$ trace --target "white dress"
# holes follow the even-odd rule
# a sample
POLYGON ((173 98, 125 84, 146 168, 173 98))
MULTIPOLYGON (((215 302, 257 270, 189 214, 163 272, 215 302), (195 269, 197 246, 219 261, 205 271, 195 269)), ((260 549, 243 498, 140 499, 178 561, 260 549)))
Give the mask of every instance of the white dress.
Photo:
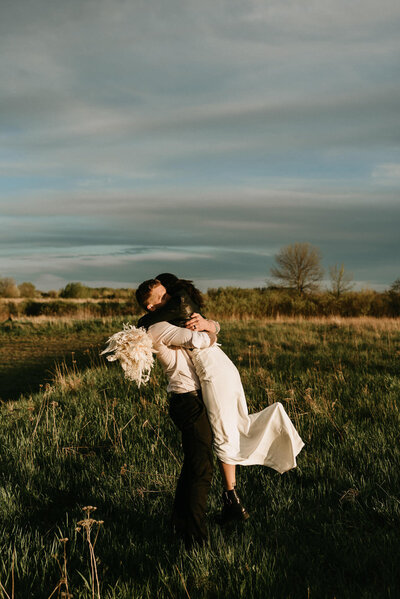
POLYGON ((238 370, 229 358, 218 346, 216 345, 203 349, 196 349, 191 352, 192 360, 200 380, 203 397, 214 436, 214 446, 217 457, 224 463, 239 465, 250 465, 259 464, 268 466, 282 473, 296 467, 296 458, 304 444, 281 403, 277 402, 255 414, 248 414, 247 404, 238 370))

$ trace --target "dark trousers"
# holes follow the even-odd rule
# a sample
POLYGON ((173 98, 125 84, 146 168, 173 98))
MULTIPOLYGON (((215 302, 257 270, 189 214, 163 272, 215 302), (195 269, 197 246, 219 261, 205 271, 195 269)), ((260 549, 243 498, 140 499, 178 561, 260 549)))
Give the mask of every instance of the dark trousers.
POLYGON ((169 411, 171 418, 182 434, 182 444, 184 455, 183 465, 177 485, 174 502, 172 520, 177 531, 184 537, 186 545, 191 545, 194 541, 202 543, 207 539, 207 529, 205 519, 205 513, 208 495, 211 483, 213 468, 212 433, 200 390, 187 393, 177 394, 171 394, 169 400, 169 411))

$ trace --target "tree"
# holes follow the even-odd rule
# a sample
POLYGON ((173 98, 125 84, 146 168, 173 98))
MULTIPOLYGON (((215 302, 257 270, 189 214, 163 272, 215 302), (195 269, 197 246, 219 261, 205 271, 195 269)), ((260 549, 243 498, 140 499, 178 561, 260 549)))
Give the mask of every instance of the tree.
POLYGON ((62 289, 60 293, 60 297, 65 298, 72 298, 76 299, 81 298, 79 299, 91 297, 91 290, 79 282, 73 282, 67 284, 64 289, 62 289))
POLYGON ((340 267, 336 264, 333 266, 329 267, 330 278, 331 280, 331 285, 330 292, 338 299, 342 294, 347 292, 351 290, 354 286, 352 273, 347 272, 344 267, 343 262, 340 267))
POLYGON ((20 292, 13 278, 9 278, 5 277, 0 279, 0 297, 15 298, 20 296, 20 292))
POLYGON ((271 267, 271 273, 273 277, 280 280, 284 286, 296 289, 300 293, 316 290, 324 272, 321 265, 321 257, 319 249, 308 243, 297 243, 282 248, 275 257, 277 263, 277 267, 271 267))
POLYGON ((392 284, 389 291, 396 294, 396 293, 400 293, 400 278, 397 278, 392 284))
POLYGON ((36 295, 36 290, 35 285, 30 282, 24 282, 17 286, 18 287, 21 297, 30 298, 34 298, 36 295))

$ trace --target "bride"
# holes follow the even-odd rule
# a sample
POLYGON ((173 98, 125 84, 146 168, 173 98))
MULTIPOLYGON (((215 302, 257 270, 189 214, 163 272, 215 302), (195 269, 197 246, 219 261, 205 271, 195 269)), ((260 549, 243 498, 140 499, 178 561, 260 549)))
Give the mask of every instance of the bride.
MULTIPOLYGON (((213 444, 219 463, 225 489, 223 496, 224 506, 221 516, 222 522, 234 519, 248 519, 248 514, 241 504, 235 490, 236 479, 235 474, 236 465, 248 466, 258 464, 268 466, 282 474, 296 466, 296 458, 304 444, 284 409, 281 403, 277 402, 254 414, 249 414, 239 372, 233 363, 216 343, 208 347, 201 349, 194 349, 189 352, 201 385, 203 399, 213 433, 213 444)), ((169 273, 162 273, 155 278, 165 289, 162 302, 139 320, 138 325, 147 329, 155 323, 166 321, 174 325, 201 331, 206 321, 199 313, 203 304, 201 294, 190 281, 181 280, 169 273)), ((217 334, 219 330, 219 324, 214 322, 217 334)))

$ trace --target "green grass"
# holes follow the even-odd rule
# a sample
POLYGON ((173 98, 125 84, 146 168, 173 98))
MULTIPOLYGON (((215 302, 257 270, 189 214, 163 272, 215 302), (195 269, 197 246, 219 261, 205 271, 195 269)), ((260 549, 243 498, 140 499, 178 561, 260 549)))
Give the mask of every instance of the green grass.
MULTIPOLYGON (((92 597, 89 547, 76 523, 84 518, 82 506, 97 506, 92 518, 102 520, 95 548, 102 598, 208 597, 330 598, 399 597, 400 451, 398 442, 400 383, 400 324, 363 321, 351 323, 222 323, 221 345, 240 370, 251 412, 281 400, 306 444, 298 459, 298 467, 282 476, 267 468, 257 466, 238 469, 239 491, 252 517, 245 525, 223 529, 210 525, 210 547, 187 553, 170 534, 168 520, 181 456, 179 435, 168 417, 164 376, 157 365, 148 386, 139 390, 123 379, 119 366, 100 361, 97 348, 123 321, 83 322, 2 327, 0 334, 3 355, 12 352, 13 360, 1 368, 2 381, 12 386, 16 365, 21 370, 17 388, 25 394, 3 402, 0 411, 0 580, 11 597, 12 573, 15 579, 15 598, 48 598, 62 576, 54 554, 63 566, 63 544, 58 539, 67 537, 66 548, 69 589, 75 599, 92 597), (20 342, 38 348, 38 362, 67 355, 66 366, 58 366, 56 379, 34 393, 20 342)), ((220 480, 216 471, 209 502, 210 519, 220 506, 220 480)))
POLYGON ((70 367, 74 358, 79 360, 80 367, 90 366, 94 354, 98 354, 96 350, 104 341, 105 336, 114 332, 117 328, 122 326, 122 319, 108 319, 81 321, 70 320, 66 321, 58 320, 53 321, 37 322, 28 319, 0 324, 0 399, 17 399, 21 393, 33 392, 39 390, 40 385, 45 386, 54 376, 55 362, 64 362, 70 367))

